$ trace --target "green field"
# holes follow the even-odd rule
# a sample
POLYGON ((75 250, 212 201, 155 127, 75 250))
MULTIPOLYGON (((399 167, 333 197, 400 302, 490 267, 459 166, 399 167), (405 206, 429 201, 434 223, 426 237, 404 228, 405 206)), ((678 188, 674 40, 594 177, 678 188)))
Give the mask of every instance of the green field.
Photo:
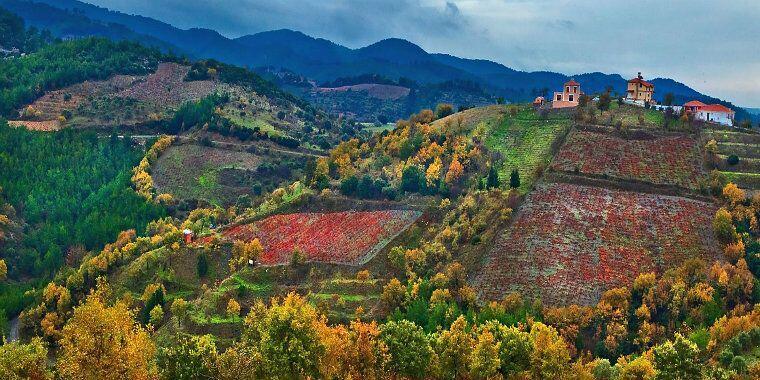
POLYGON ((569 128, 571 124, 570 118, 564 115, 556 115, 550 114, 544 119, 540 118, 532 108, 522 106, 516 116, 512 116, 508 114, 504 116, 501 122, 496 124, 494 128, 488 131, 485 141, 486 146, 491 150, 501 153, 503 157, 503 164, 499 170, 499 175, 503 184, 508 184, 511 171, 517 167, 520 174, 521 184, 519 191, 524 194, 529 191, 536 178, 536 169, 542 165, 547 166, 551 160, 551 150, 553 142, 569 128))

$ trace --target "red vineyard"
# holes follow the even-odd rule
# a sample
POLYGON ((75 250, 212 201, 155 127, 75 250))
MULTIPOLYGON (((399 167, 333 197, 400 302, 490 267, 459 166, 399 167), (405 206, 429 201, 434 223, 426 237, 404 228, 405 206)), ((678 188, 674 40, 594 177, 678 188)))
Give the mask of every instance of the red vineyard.
POLYGON ((606 134, 586 131, 576 131, 569 136, 557 155, 551 166, 553 170, 569 172, 578 171, 585 174, 602 175, 629 180, 638 180, 661 185, 675 185, 687 188, 697 188, 698 180, 704 176, 701 166, 700 155, 697 140, 687 136, 671 136, 637 140, 630 140, 606 134))
POLYGON ((260 265, 280 265, 289 263, 295 249, 302 250, 307 262, 315 262, 354 265, 361 265, 369 261, 375 254, 418 219, 422 213, 417 211, 399 210, 386 211, 319 213, 306 213, 275 215, 254 223, 233 227, 223 232, 225 237, 235 240, 251 240, 258 237, 264 247, 264 251, 259 260, 260 265))
POLYGON ((715 258, 718 251, 713 238, 711 219, 716 210, 711 204, 685 198, 629 192, 566 184, 550 184, 541 186, 531 193, 512 226, 498 238, 483 270, 475 282, 482 299, 497 300, 514 291, 530 297, 539 297, 546 305, 565 305, 570 304, 593 305, 598 301, 603 291, 613 287, 630 285, 638 274, 653 271, 660 272, 693 257, 715 258))

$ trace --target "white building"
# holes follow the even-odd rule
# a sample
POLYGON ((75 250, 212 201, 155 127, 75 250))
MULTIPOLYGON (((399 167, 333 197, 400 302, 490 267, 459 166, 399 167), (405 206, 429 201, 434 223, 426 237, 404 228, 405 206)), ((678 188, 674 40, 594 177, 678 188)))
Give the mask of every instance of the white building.
POLYGON ((729 126, 734 126, 735 112, 729 108, 719 104, 714 104, 708 105, 698 101, 691 101, 683 105, 686 112, 688 112, 694 115, 694 119, 729 126))

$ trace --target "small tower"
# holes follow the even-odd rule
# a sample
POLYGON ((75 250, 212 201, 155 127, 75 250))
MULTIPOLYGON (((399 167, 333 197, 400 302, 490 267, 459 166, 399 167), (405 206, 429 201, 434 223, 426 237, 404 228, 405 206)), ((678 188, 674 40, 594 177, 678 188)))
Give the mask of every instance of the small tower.
POLYGON ((580 84, 573 79, 569 80, 571 81, 566 82, 563 86, 562 92, 555 92, 552 101, 552 108, 563 108, 574 107, 578 106, 579 102, 579 98, 583 93, 580 88, 580 84))

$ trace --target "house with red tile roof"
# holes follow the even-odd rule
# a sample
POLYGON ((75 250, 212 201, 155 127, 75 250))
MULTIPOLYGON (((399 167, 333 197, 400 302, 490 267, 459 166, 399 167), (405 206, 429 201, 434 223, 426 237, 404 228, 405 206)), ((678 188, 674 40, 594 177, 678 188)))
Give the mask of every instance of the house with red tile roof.
POLYGON ((574 107, 578 106, 579 102, 579 98, 583 93, 580 88, 580 84, 573 79, 572 79, 564 84, 562 92, 555 92, 552 101, 552 108, 565 108, 574 107))
POLYGON ((698 100, 693 100, 683 105, 684 112, 694 115, 694 120, 699 120, 711 123, 716 123, 724 125, 733 126, 736 113, 731 109, 721 104, 707 104, 703 103, 698 100))
POLYGON ((734 126, 735 112, 729 108, 720 104, 706 104, 699 101, 691 101, 684 104, 684 111, 694 115, 694 119, 709 122, 730 126, 734 126))
POLYGON ((653 84, 644 80, 640 71, 637 77, 628 81, 626 100, 644 105, 642 104, 647 103, 653 103, 654 86, 653 84))

